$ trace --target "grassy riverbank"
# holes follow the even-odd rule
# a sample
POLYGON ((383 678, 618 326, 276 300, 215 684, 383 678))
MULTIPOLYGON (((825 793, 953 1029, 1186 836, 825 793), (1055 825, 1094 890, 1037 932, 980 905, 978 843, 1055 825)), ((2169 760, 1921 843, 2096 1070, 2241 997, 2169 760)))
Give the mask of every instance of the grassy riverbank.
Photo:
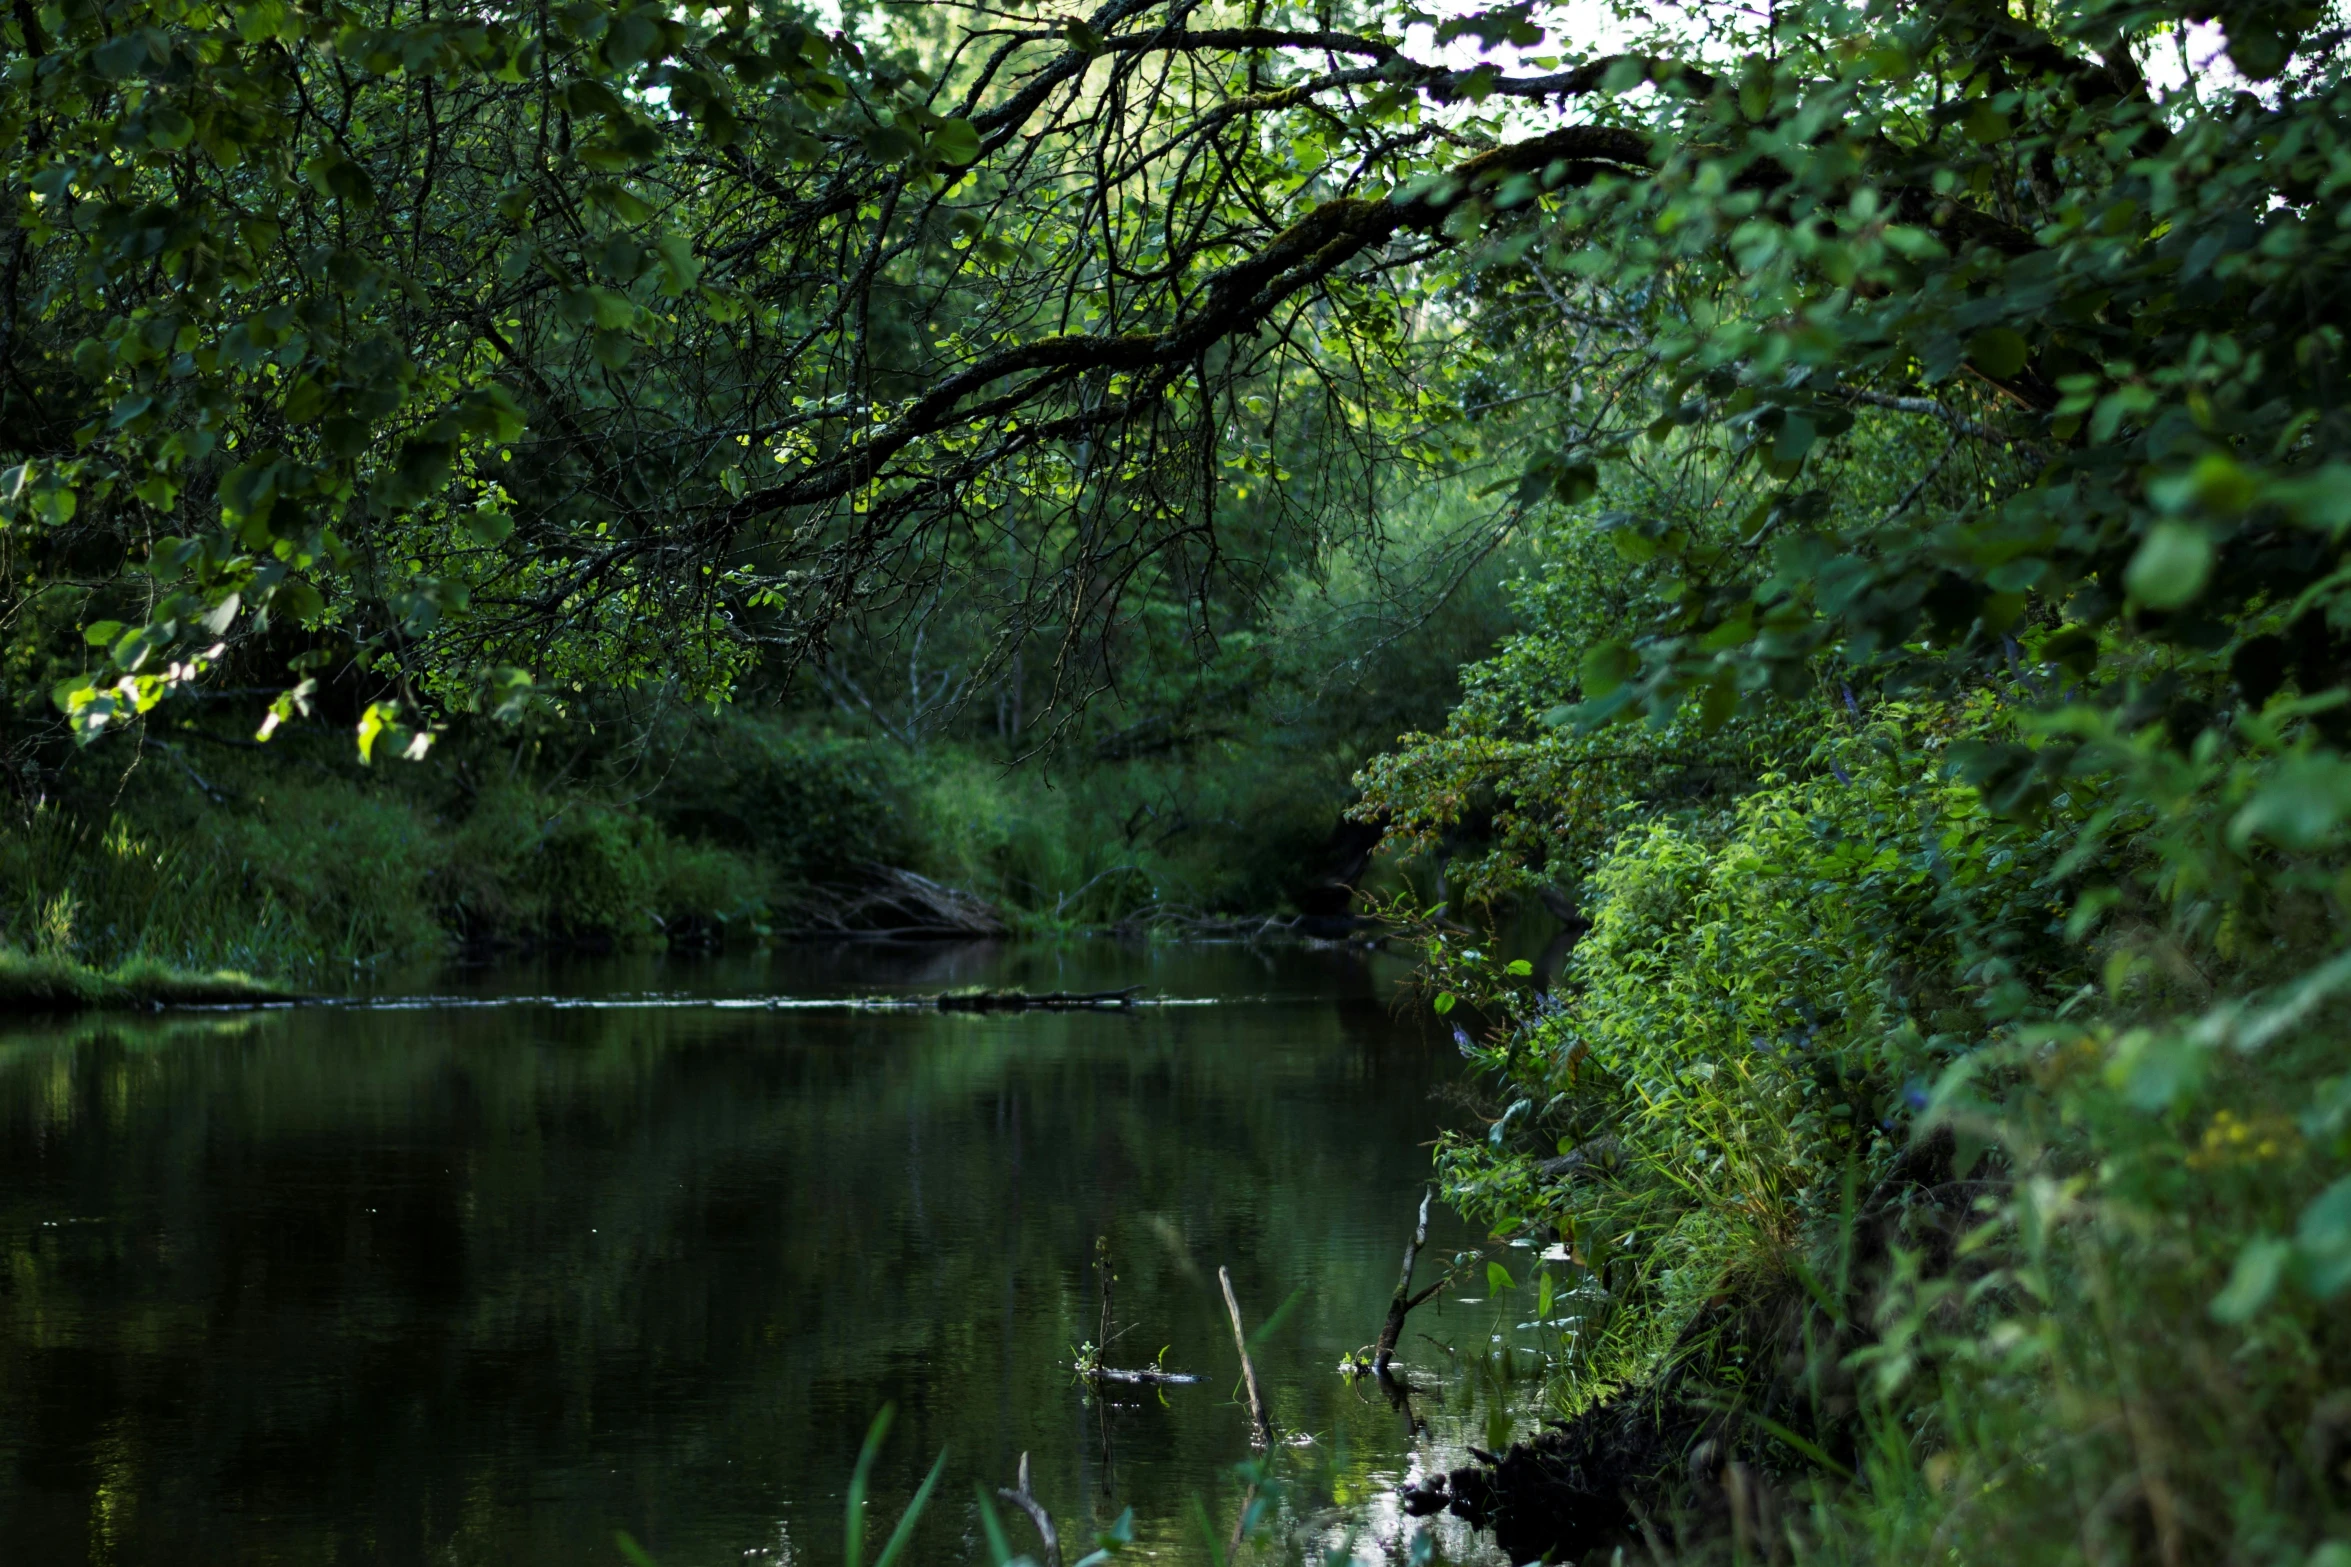
POLYGON ((27 953, 0 947, 0 1013, 253 1003, 294 998, 294 993, 232 970, 194 971, 140 957, 105 971, 57 954, 27 953))
MULTIPOLYGON (((1647 725, 1586 729, 1560 719, 1559 693, 1601 683, 1623 605, 1654 589, 1598 537, 1569 533, 1523 600, 1529 631, 1468 679, 1473 694, 1441 734, 1414 738, 1367 780, 1396 846, 1448 853, 1456 921, 1538 891, 1576 908, 1555 978, 1430 921, 1430 998, 1482 1075, 1481 1130, 1443 1139, 1438 1162, 1455 1207, 1511 1248, 1493 1284, 1519 1302, 1516 1345, 1546 1358, 1549 1429, 1524 1431, 1510 1462, 1455 1471, 1422 1498, 1495 1527, 1513 1560, 1598 1560, 1649 1535, 1662 1561, 2345 1564, 2351 1547, 2351 1106, 2346 775, 2329 694, 2262 686, 2259 637, 2233 665, 2115 641, 2104 685, 2056 722, 2044 713, 2078 632, 2020 625, 2005 659, 1931 685, 1849 669, 1711 723, 1690 703, 1647 725), (2190 751, 2169 737, 2219 711, 2190 751)), ((2297 679, 2336 679, 2313 655, 2297 679)))
MULTIPOLYGON (((732 714, 650 725, 629 717, 516 731, 457 728, 424 763, 362 767, 341 733, 282 733, 265 750, 210 730, 159 727, 73 757, 50 798, 0 824, 0 943, 99 973, 136 960, 197 972, 236 970, 303 988, 332 988, 361 968, 383 973, 461 953, 739 946, 819 928, 888 866, 978 898, 1011 933, 1046 936, 1115 924, 1176 929, 1199 917, 1297 913, 1299 896, 1344 871, 1347 776, 1373 743, 1306 729, 1205 744, 1197 754, 1080 757, 1080 765, 1009 767, 999 749, 939 740, 917 749, 795 718, 732 714)), ((41 981, 61 996, 89 985, 41 981)))
MULTIPOLYGON (((2139 888, 2058 899, 2092 802, 2058 799, 2031 825, 2001 818, 1942 759, 2015 732, 1997 703, 1883 703, 1851 716, 1824 706, 1812 756, 1711 809, 1655 813, 1606 838, 1582 887, 1589 926, 1549 997, 1453 942, 1430 945, 1442 985, 1505 1020, 1467 1045, 1494 1083, 1490 1134, 1446 1139, 1440 1159, 1454 1203, 1494 1232, 1567 1248, 1531 1278, 1535 1340, 1552 1364, 1549 1413, 1566 1424, 1534 1447, 1681 1528, 1701 1558, 1732 1537, 1796 1539, 1811 1562, 2046 1561, 2129 1558, 2134 1535, 2159 1559, 2211 1560, 2189 1540, 2272 1539, 2278 1561, 2341 1562, 2351 1529, 2351 1441, 2342 1379, 2351 1344, 2339 1298, 2351 1275, 2350 1083, 2341 1046, 2346 973, 2331 896, 2285 897, 2183 941, 2139 888)), ((1606 1534, 1610 1510, 1549 1512, 1519 1495, 1516 1546, 1575 1560, 1606 1534)))

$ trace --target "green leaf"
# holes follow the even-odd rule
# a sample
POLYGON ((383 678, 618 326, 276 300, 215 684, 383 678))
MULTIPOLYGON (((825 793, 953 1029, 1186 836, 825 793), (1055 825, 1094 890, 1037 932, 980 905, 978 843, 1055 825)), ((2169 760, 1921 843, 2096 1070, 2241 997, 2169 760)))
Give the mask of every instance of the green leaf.
POLYGON ((2164 520, 2151 529, 2125 572, 2125 584, 2134 600, 2147 607, 2160 610, 2177 609, 2193 601, 2202 593, 2211 572, 2214 552, 2211 538, 2201 526, 2177 520, 2164 520))
POLYGON ((374 747, 395 726, 398 716, 398 708, 392 703, 374 702, 365 709, 357 725, 356 734, 359 756, 363 764, 372 765, 374 747))
POLYGON ((2316 754, 2288 758, 2236 814, 2229 825, 2228 842, 2241 851, 2258 838, 2295 852, 2316 849, 2334 841, 2344 820, 2351 815, 2351 764, 2336 756, 2316 754))
POLYGON ((2255 1239, 2242 1247, 2227 1285, 2211 1302, 2208 1309, 2214 1320, 2239 1325, 2251 1319, 2272 1297, 2294 1252, 2291 1243, 2273 1237, 2255 1239))
POLYGON ((1209 1567, 1228 1567, 1228 1557, 1222 1533, 1210 1518, 1205 1503, 1196 1491, 1190 1499, 1190 1510, 1193 1522, 1204 1542, 1209 1567))
POLYGON ((1773 440, 1773 458, 1780 463, 1799 463, 1809 452, 1817 439, 1818 431, 1813 421, 1804 414, 1791 412, 1783 418, 1773 440))
POLYGON ((1515 1288, 1515 1283, 1510 1274, 1499 1261, 1488 1261, 1485 1274, 1490 1294, 1498 1295, 1515 1288))
POLYGON ((2266 498, 2283 507, 2296 523, 2324 531, 2338 538, 2351 528, 2351 464, 2329 462, 2307 476, 2274 482, 2268 488, 2266 498))
POLYGON ((2003 327, 1994 327, 1975 334, 1967 344, 1968 357, 1983 374, 1995 380, 2008 379, 2022 371, 2027 361, 2028 349, 2024 338, 2014 330, 2003 327))
POLYGON ((663 295, 673 298, 681 297, 699 282, 703 269, 702 262, 694 255, 691 242, 682 236, 664 236, 655 242, 655 255, 661 274, 660 285, 663 295))
POLYGON ((485 507, 480 507, 464 515, 465 525, 472 536, 485 545, 496 546, 512 534, 515 526, 513 518, 505 512, 485 507))
POLYGON ((1528 960, 1520 959, 1511 961, 1506 967, 1506 972, 1511 975, 1523 977, 1533 974, 1533 964, 1528 960))
POLYGON ((2162 511, 2173 514, 2200 512, 2229 519, 2249 510, 2262 495, 2261 477, 2223 452, 2206 453, 2192 468, 2149 477, 2146 486, 2148 496, 2162 511))
POLYGON ((2264 24, 2261 11, 2250 9, 2242 22, 2233 18, 2226 34, 2229 60, 2249 81, 2265 81, 2282 70, 2293 51, 2274 27, 2264 24))
POLYGON ((188 115, 177 109, 166 106, 155 110, 148 115, 148 140, 150 145, 162 150, 177 151, 187 146, 194 133, 194 122, 188 115))
POLYGON ((2012 133, 2012 122, 2009 116, 1999 110, 1989 100, 1977 100, 1970 105, 1964 123, 1965 131, 1972 141, 1988 146, 2006 140, 2012 133))
POLYGON ((943 1448, 930 1470, 903 1512, 875 1562, 874 1567, 892 1567, 910 1542, 915 1525, 926 1506, 944 1467, 947 1455, 943 1448))
POLYGON ((1704 732, 1711 735, 1721 730, 1735 713, 1738 705, 1738 693, 1735 678, 1719 677, 1706 684, 1699 692, 1701 726, 1704 732))
POLYGON ((1579 677, 1587 700, 1606 696, 1624 684, 1639 669, 1638 655, 1621 641, 1609 640, 1596 645, 1585 654, 1579 665, 1579 677))
POLYGON ((875 1417, 862 1444, 847 1490, 843 1558, 848 1567, 864 1567, 863 1552, 866 1498, 873 1466, 894 1418, 894 1404, 885 1403, 875 1417))
POLYGON ((1284 1301, 1249 1333, 1246 1342, 1249 1347, 1255 1348, 1279 1329, 1306 1295, 1307 1287, 1301 1284, 1284 1301))
POLYGON ((931 132, 930 143, 932 154, 942 162, 951 165, 968 165, 978 157, 982 141, 976 129, 968 119, 950 118, 942 122, 931 132))
POLYGON ((2351 1287, 2351 1175, 2334 1182, 2305 1208, 2297 1224, 2296 1239, 2311 1292, 2324 1301, 2351 1287))
POLYGON ((588 117, 625 116, 625 107, 616 93, 602 82, 583 77, 570 82, 563 91, 564 104, 573 114, 588 117))
POLYGON ((625 1531, 617 1531, 614 1537, 615 1547, 625 1562, 629 1563, 631 1567, 658 1567, 653 1558, 639 1546, 632 1536, 625 1531))
POLYGON ((591 334, 590 343, 591 351, 596 360, 607 369, 616 371, 624 368, 633 360, 638 348, 637 342, 625 332, 614 330, 599 330, 591 334))
POLYGON ((979 1509, 983 1537, 988 1551, 988 1558, 994 1567, 1009 1567, 1014 1560, 1012 1549, 993 1500, 984 1486, 975 1480, 974 1487, 979 1509))
POLYGON ((470 389, 455 402, 452 409, 464 431, 498 442, 509 442, 519 438, 527 427, 524 413, 510 392, 502 385, 491 383, 470 389))
POLYGON ((2202 1082, 2209 1054, 2194 1037, 2179 1028, 2139 1028, 2128 1030, 2118 1040, 2107 1076, 2121 1088, 2126 1102, 2144 1111, 2166 1111, 2180 1102, 2202 1082))
POLYGON ((1592 498, 1598 492, 1599 480, 1597 466, 1589 461, 1561 464, 1553 481, 1553 491, 1563 504, 1576 505, 1592 498))
POLYGON ((1439 1015, 1448 1014, 1454 1007, 1456 1003, 1456 996, 1450 992, 1441 992, 1436 995, 1433 1003, 1434 1011, 1439 1015))
POLYGON ((290 578, 281 582, 269 594, 267 605, 273 616, 284 615, 305 626, 314 625, 324 613, 324 600, 316 588, 306 581, 296 578, 290 578))
POLYGON ((653 209, 645 200, 614 180, 595 180, 587 184, 584 192, 590 201, 610 212, 624 224, 642 224, 653 215, 653 209))

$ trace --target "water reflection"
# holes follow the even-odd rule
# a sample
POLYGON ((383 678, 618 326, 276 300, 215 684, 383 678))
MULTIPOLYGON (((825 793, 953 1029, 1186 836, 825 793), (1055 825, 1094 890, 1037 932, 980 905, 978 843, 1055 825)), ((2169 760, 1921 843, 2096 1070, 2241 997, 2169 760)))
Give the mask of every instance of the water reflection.
MULTIPOLYGON (((1207 1560, 1189 1502, 1207 1496, 1221 1531, 1241 1502, 1230 1467, 1250 1450, 1215 1270, 1226 1265, 1254 1322, 1303 1290, 1257 1351, 1275 1420, 1313 1443, 1283 1450, 1297 1528, 1375 1548, 1405 1531, 1390 1494, 1404 1472, 1486 1440, 1486 1399, 1458 1377, 1415 1400, 1423 1435, 1371 1385, 1348 1386, 1333 1368, 1376 1332, 1456 1056, 1387 1012, 1389 975, 1343 954, 1065 949, 787 950, 733 962, 639 963, 437 977, 442 994, 629 998, 897 994, 975 983, 1251 999, 1247 1003, 1118 1014, 969 1015, 687 1007, 321 1008, 62 1026, 0 1035, 0 1526, 10 1563, 604 1563, 626 1528, 667 1564, 838 1560, 841 1496, 860 1435, 885 1401, 899 1413, 877 1475, 876 1516, 891 1519, 942 1447, 951 1457, 914 1560, 977 1560, 975 1482, 1008 1483, 1023 1450, 1067 1538, 1081 1540, 1133 1506, 1140 1550, 1164 1561, 1207 1560), (1098 1336, 1095 1240, 1108 1237, 1120 1334, 1109 1359, 1200 1371, 1202 1385, 1091 1395, 1068 1372, 1075 1345, 1098 1336)), ((1440 1343, 1484 1353, 1490 1306, 1433 1306, 1412 1321, 1423 1380, 1446 1382, 1440 1343)), ((1440 1215, 1432 1254, 1462 1243, 1440 1215)))

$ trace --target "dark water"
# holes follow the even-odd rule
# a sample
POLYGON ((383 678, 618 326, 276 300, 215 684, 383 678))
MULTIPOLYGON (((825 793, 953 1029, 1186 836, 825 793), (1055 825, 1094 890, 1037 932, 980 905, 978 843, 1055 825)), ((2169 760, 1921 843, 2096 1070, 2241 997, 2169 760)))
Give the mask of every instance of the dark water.
POLYGON ((1221 1534, 1238 1514, 1249 1430, 1215 1272, 1227 1264, 1253 1326, 1302 1291, 1256 1351, 1285 1445, 1277 1532, 1329 1541, 1355 1530, 1366 1558, 1402 1548, 1392 1489, 1405 1473, 1507 1435, 1486 1349, 1508 1312, 1494 1302, 1423 1309, 1407 1350, 1435 1391, 1417 1401, 1425 1432, 1334 1368, 1375 1333, 1444 1106, 1430 1095, 1459 1065, 1449 1042, 1390 1015, 1394 977, 1345 954, 1051 948, 897 954, 797 949, 732 962, 659 962, 495 975, 460 988, 505 1003, 202 1014, 0 1031, 0 1563, 613 1564, 625 1529, 667 1566, 840 1561, 842 1497, 860 1437, 885 1402, 898 1417, 877 1469, 869 1553, 941 1449, 948 1461, 910 1562, 980 1559, 976 1482, 1007 1483, 1022 1450, 1069 1538, 1135 1509, 1138 1560, 1207 1562, 1195 1496, 1221 1534), (980 982, 1044 990, 1132 984, 1221 1004, 1112 1015, 956 1016, 710 1006, 709 998, 865 994, 980 982), (1106 1234, 1117 1273, 1115 1361, 1200 1371, 1202 1385, 1096 1400, 1070 1377, 1073 1345, 1096 1336, 1095 1240, 1106 1234))

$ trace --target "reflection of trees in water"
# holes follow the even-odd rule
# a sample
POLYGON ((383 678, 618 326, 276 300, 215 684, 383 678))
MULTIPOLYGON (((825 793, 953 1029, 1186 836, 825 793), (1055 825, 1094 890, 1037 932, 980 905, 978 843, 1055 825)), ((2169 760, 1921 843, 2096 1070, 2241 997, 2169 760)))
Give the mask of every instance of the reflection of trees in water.
MULTIPOLYGON (((1306 1281, 1314 1290, 1261 1353, 1284 1428, 1346 1433, 1358 1465, 1399 1466, 1395 1417, 1337 1385, 1330 1367, 1374 1326, 1400 1196, 1423 1176, 1432 1054, 1372 1006, 1283 1005, 1104 1017, 965 1017, 643 1011, 298 1012, 168 1032, 108 1025, 0 1046, 0 1230, 12 1281, 0 1295, 0 1400, 12 1463, 0 1505, 70 1557, 86 1543, 91 1492, 105 1484, 125 1559, 167 1539, 187 1561, 225 1560, 255 1544, 325 1560, 363 1535, 388 1559, 443 1550, 593 1560, 617 1522, 674 1557, 772 1541, 786 1518, 797 1550, 823 1553, 856 1435, 885 1398, 902 1411, 876 1487, 877 1507, 900 1505, 940 1446, 992 1484, 1034 1450, 1038 1491, 1087 1531, 1134 1503, 1145 1540, 1180 1541, 1180 1503, 1248 1449, 1212 1279, 1220 1262, 1260 1312, 1306 1281), (1110 1233, 1139 1359, 1166 1343, 1207 1385, 1088 1409, 1064 1365, 1094 1325, 1090 1245, 1110 1233), (61 1213, 105 1222, 44 1229, 61 1213)), ((923 1529, 947 1555, 969 1521, 943 1504, 923 1529)))

